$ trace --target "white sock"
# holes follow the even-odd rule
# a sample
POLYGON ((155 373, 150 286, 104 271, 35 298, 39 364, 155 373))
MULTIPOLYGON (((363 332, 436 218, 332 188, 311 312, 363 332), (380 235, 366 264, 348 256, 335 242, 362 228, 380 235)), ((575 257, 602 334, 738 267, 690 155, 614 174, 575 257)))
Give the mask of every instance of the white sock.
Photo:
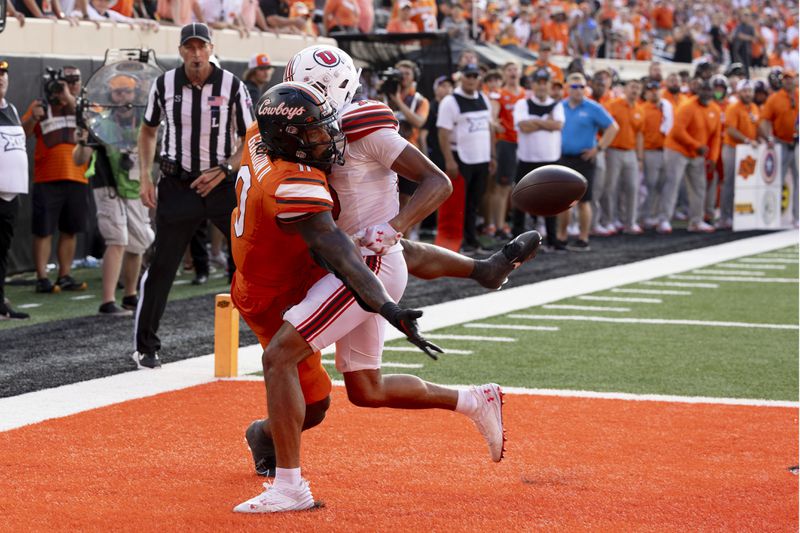
POLYGON ((458 398, 455 411, 468 416, 474 414, 478 407, 477 401, 471 391, 467 390, 458 390, 458 398))
POLYGON ((299 486, 301 483, 301 468, 284 468, 276 467, 275 485, 280 485, 299 486))

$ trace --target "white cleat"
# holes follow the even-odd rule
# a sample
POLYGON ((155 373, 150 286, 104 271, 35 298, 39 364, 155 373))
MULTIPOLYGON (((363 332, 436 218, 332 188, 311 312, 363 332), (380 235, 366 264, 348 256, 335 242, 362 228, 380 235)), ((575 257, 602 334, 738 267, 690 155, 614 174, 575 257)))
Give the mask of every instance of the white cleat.
POLYGON ((240 513, 269 513, 306 510, 314 507, 315 503, 307 480, 303 479, 299 487, 278 486, 268 483, 263 484, 265 491, 259 495, 236 506, 232 511, 240 513))
POLYGON ((478 409, 471 418, 487 442, 492 460, 500 463, 505 451, 505 435, 502 417, 503 394, 499 385, 492 383, 471 387, 470 391, 478 402, 478 409))

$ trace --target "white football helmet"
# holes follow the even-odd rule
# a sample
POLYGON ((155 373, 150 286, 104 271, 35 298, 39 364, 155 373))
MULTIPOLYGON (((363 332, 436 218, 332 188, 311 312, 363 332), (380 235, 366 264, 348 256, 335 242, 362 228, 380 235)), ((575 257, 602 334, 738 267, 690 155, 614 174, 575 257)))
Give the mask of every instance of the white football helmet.
POLYGON ((335 47, 324 45, 315 45, 306 48, 293 56, 286 66, 283 81, 293 81, 306 83, 322 92, 334 108, 338 111, 351 102, 360 85, 360 80, 361 69, 356 68, 352 59, 347 53, 335 47))

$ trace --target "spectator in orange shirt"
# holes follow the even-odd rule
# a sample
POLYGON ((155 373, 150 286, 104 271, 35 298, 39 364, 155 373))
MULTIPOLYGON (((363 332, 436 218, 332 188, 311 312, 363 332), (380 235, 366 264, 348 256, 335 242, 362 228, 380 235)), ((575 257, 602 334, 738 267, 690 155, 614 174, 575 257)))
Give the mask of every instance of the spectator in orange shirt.
POLYGON ((542 41, 551 41, 553 50, 556 54, 563 55, 569 54, 569 26, 564 8, 560 4, 556 4, 551 7, 550 19, 542 25, 541 34, 542 41))
POLYGON ((77 166, 72 162, 72 152, 75 145, 76 115, 76 98, 81 92, 81 73, 75 66, 66 66, 62 69, 64 81, 55 82, 59 89, 55 92, 48 92, 45 100, 35 100, 21 120, 26 136, 35 135, 36 143, 34 154, 33 217, 33 254, 37 277, 36 292, 51 293, 67 290, 84 290, 88 285, 84 282, 79 282, 71 277, 71 265, 75 255, 77 239, 76 234, 86 231, 88 204, 88 182, 85 176, 87 165, 77 166), (57 250, 58 268, 58 278, 55 285, 47 278, 46 265, 50 257, 52 238, 56 228, 60 231, 57 250))
POLYGON ((530 75, 541 68, 547 69, 552 80, 557 80, 563 83, 564 77, 562 69, 550 61, 550 56, 553 49, 552 44, 548 42, 542 42, 540 45, 539 54, 537 60, 534 65, 527 68, 526 71, 526 75, 530 75))
MULTIPOLYGON (((438 10, 436 0, 411 0, 411 10, 412 14, 411 19, 417 26, 419 32, 424 32, 435 31, 438 29, 437 16, 438 10)), ((398 3, 394 3, 391 18, 398 18, 399 12, 398 3)), ((451 7, 460 6, 463 11, 467 7, 455 2, 451 7)), ((467 18, 471 15, 466 14, 467 18)))
POLYGON ((652 60, 653 56, 652 51, 652 46, 647 38, 643 38, 640 43, 636 50, 635 55, 635 59, 641 61, 648 61, 652 60))
POLYGON ((676 110, 684 101, 686 97, 681 91, 681 79, 679 75, 673 72, 668 75, 665 81, 665 86, 661 93, 661 97, 670 103, 673 109, 676 110))
POLYGON ((336 32, 357 33, 360 14, 359 4, 355 0, 326 0, 324 8, 324 22, 327 34, 336 32))
POLYGON ((193 16, 198 20, 203 20, 202 10, 197 0, 157 0, 156 14, 160 23, 171 23, 180 26, 190 23, 193 16))
POLYGON ((307 5, 302 1, 295 1, 290 8, 290 19, 296 21, 300 20, 305 21, 300 31, 302 34, 314 36, 318 35, 317 25, 313 24, 310 11, 307 5))
POLYGON ((608 102, 605 107, 619 126, 619 131, 606 151, 606 159, 607 171, 605 193, 599 198, 606 224, 622 222, 625 234, 637 235, 644 232, 637 222, 639 172, 642 168, 644 153, 644 139, 643 135, 644 115, 638 104, 641 93, 642 85, 639 79, 631 79, 625 83, 623 97, 608 102))
POLYGON ((399 0, 397 3, 399 7, 398 13, 398 17, 390 20, 386 28, 388 33, 417 33, 419 30, 416 24, 411 19, 411 4, 410 0, 399 0))
POLYGON ((652 14, 654 25, 657 35, 662 37, 671 32, 674 26, 674 9, 670 2, 665 2, 662 0, 655 0, 655 6, 653 9, 652 14))
POLYGON ((727 109, 725 113, 725 127, 722 151, 722 157, 724 173, 720 202, 720 218, 716 225, 716 229, 731 229, 733 220, 736 145, 747 143, 757 148, 759 135, 758 131, 759 111, 753 100, 754 96, 754 85, 752 81, 747 79, 741 79, 737 86, 737 99, 727 109))
MULTIPOLYGON (((397 93, 386 95, 387 104, 393 110, 398 121, 400 134, 411 143, 419 148, 419 140, 420 130, 426 123, 430 109, 430 104, 427 98, 416 91, 417 85, 417 79, 420 74, 419 68, 414 62, 407 60, 402 60, 395 64, 395 68, 400 72, 401 77, 397 93)), ((416 189, 416 183, 401 176, 399 180, 400 202, 401 207, 406 204, 416 189)), ((416 233, 416 228, 412 228, 412 232, 416 233)))
POLYGON ((660 233, 671 233, 671 227, 660 225, 657 215, 658 208, 663 202, 663 192, 666 180, 666 170, 664 166, 663 146, 666 135, 672 127, 673 119, 673 110, 671 104, 660 96, 660 82, 649 78, 645 85, 644 100, 641 105, 644 116, 644 180, 647 192, 646 198, 642 205, 641 214, 642 225, 644 229, 655 229, 660 233))
POLYGON ((481 36, 480 40, 489 43, 497 44, 496 43, 501 30, 501 23, 498 8, 496 4, 490 3, 487 7, 487 17, 478 22, 481 28, 481 36))
POLYGON ((489 188, 487 204, 488 233, 499 238, 507 239, 511 237, 510 229, 506 223, 508 201, 512 184, 517 172, 517 133, 514 127, 514 120, 513 113, 516 102, 525 98, 526 93, 520 84, 521 69, 517 62, 508 62, 502 67, 503 85, 499 90, 498 99, 492 101, 493 107, 493 118, 496 134, 496 152, 498 162, 493 184, 489 188))
POLYGON ((678 108, 675 114, 674 124, 665 141, 665 164, 668 177, 664 193, 666 211, 661 213, 662 221, 670 221, 674 212, 681 180, 686 177, 687 190, 689 205, 689 232, 711 233, 715 228, 703 221, 706 186, 706 159, 715 162, 719 156, 721 140, 721 114, 719 108, 713 101, 713 91, 710 82, 696 77, 697 95, 692 97, 678 108))
POLYGON ((783 87, 771 95, 765 103, 760 115, 761 121, 762 134, 772 146, 776 141, 781 151, 781 177, 784 181, 790 165, 793 178, 794 189, 792 193, 794 198, 792 212, 793 224, 798 227, 798 171, 797 156, 798 126, 798 108, 797 73, 791 70, 787 70, 783 73, 781 81, 783 87))

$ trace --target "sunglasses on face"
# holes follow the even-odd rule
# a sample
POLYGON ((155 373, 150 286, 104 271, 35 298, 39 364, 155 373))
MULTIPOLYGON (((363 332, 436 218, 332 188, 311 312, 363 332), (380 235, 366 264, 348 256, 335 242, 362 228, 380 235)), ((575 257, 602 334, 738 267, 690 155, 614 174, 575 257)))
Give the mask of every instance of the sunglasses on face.
POLYGON ((64 76, 64 81, 69 84, 75 84, 81 81, 81 77, 78 75, 67 75, 69 76, 64 76))
POLYGON ((581 84, 570 84, 569 87, 571 89, 584 89, 585 87, 585 85, 581 84))
POLYGON ((475 73, 468 73, 463 75, 466 78, 477 79, 479 76, 479 74, 475 73))

